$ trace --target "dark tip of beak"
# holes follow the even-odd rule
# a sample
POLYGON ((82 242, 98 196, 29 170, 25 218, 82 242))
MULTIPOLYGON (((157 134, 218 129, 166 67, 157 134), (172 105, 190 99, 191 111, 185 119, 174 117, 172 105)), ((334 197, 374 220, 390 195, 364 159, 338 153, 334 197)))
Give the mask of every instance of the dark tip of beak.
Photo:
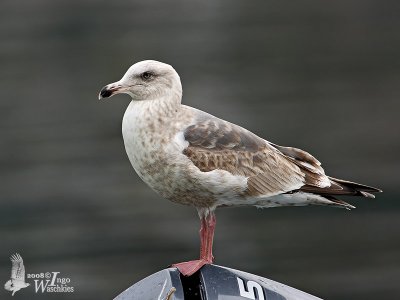
POLYGON ((102 88, 99 94, 99 99, 106 98, 110 97, 113 93, 113 91, 109 89, 108 90, 108 86, 106 86, 102 88))

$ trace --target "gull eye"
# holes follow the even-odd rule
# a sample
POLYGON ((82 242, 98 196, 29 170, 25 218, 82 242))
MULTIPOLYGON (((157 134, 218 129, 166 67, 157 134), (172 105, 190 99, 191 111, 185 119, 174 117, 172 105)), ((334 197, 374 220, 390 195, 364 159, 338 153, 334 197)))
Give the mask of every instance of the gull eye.
POLYGON ((144 72, 141 74, 141 78, 144 80, 150 80, 154 75, 150 72, 146 72, 148 71, 144 72))

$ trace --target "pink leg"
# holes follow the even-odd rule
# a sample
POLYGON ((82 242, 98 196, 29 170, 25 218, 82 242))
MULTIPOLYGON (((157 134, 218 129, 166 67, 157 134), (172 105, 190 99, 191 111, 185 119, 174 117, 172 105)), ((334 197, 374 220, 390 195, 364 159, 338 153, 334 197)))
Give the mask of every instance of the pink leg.
POLYGON ((206 264, 211 264, 214 258, 212 253, 213 241, 214 234, 216 223, 216 218, 214 212, 210 212, 207 216, 201 216, 200 240, 200 259, 186 262, 178 263, 171 266, 178 268, 181 273, 185 276, 189 276, 193 274, 206 264))

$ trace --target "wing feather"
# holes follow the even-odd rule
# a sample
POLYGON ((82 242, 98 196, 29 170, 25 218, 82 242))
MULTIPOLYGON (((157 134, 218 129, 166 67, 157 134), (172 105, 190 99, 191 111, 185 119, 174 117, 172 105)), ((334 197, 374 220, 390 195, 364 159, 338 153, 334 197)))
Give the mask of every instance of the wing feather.
POLYGON ((201 171, 206 172, 218 169, 225 170, 234 175, 239 175, 248 177, 248 187, 246 193, 252 196, 257 196, 261 195, 270 196, 288 192, 299 188, 305 184, 306 174, 302 171, 301 167, 263 139, 241 127, 214 117, 207 115, 207 117, 199 120, 184 130, 184 139, 189 142, 188 146, 183 152, 201 171))
POLYGON ((196 110, 197 114, 196 120, 183 131, 184 137, 189 145, 182 151, 201 171, 206 172, 218 169, 227 171, 234 175, 239 175, 247 177, 247 189, 245 193, 250 196, 271 196, 284 193, 301 191, 320 195, 337 203, 342 203, 331 195, 350 195, 368 197, 374 197, 373 193, 381 192, 381 190, 360 184, 327 176, 319 161, 309 153, 297 148, 280 146, 269 142, 261 138, 249 131, 239 126, 217 118, 211 115, 196 110))
POLYGON ((22 257, 17 253, 11 256, 10 259, 12 263, 11 275, 11 279, 16 280, 20 280, 24 281, 25 279, 25 268, 24 266, 22 257))

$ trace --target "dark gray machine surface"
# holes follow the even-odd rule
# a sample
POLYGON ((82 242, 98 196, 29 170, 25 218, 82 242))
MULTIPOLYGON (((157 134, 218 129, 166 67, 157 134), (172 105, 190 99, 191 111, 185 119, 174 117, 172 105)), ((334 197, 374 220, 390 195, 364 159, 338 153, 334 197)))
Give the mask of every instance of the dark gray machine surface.
POLYGON ((175 268, 171 268, 162 270, 147 277, 136 283, 117 296, 114 300, 181 300, 185 300, 184 295, 183 288, 181 283, 179 271, 175 268))
POLYGON ((200 270, 201 281, 205 296, 203 299, 212 300, 237 300, 241 299, 276 300, 320 300, 322 299, 314 296, 286 285, 256 275, 233 269, 214 265, 206 265, 200 270))
POLYGON ((311 295, 283 284, 252 274, 233 269, 215 265, 206 265, 200 271, 189 277, 182 276, 177 269, 173 268, 165 269, 146 278, 133 285, 118 296, 113 300, 201 300, 244 300, 248 299, 259 300, 320 300, 322 299, 311 295))

